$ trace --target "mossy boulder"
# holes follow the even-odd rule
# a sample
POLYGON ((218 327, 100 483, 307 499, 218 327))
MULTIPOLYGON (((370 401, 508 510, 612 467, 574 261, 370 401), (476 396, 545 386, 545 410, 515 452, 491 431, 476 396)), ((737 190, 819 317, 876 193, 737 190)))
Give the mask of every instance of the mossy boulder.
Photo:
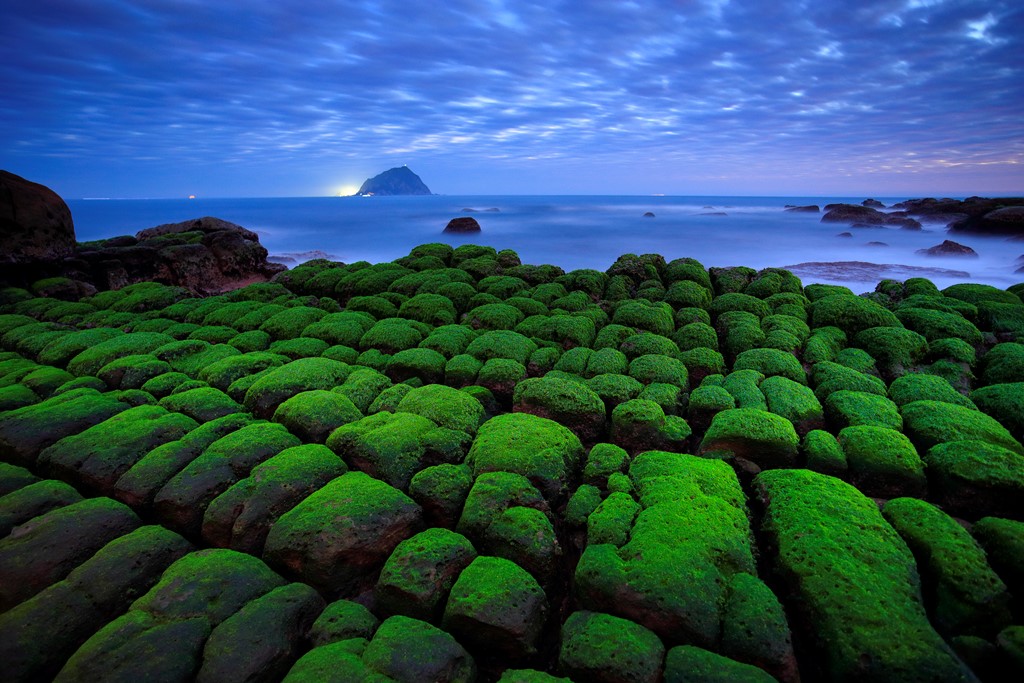
POLYGON ((179 439, 198 425, 193 419, 180 414, 172 413, 160 407, 143 405, 122 412, 78 434, 66 437, 40 453, 37 463, 53 476, 75 483, 87 490, 102 493, 110 493, 119 478, 151 450, 165 443, 179 439))
POLYGON ((479 545, 483 553, 513 561, 534 576, 538 582, 548 586, 555 578, 562 552, 555 529, 547 514, 538 508, 512 505, 495 516, 487 528, 479 545))
POLYGON ((391 356, 387 361, 384 372, 392 381, 401 382, 416 378, 425 383, 436 383, 444 381, 445 368, 447 360, 442 353, 427 348, 414 348, 400 351, 391 356))
POLYGON ((824 417, 823 408, 812 390, 806 385, 776 374, 765 379, 757 386, 763 396, 769 411, 790 421, 799 436, 803 436, 812 430, 824 428, 824 417))
POLYGON ((825 402, 825 415, 835 431, 851 426, 862 425, 871 425, 901 431, 903 422, 896 404, 883 396, 872 393, 858 391, 840 390, 830 393, 825 402))
POLYGON ((578 610, 569 616, 562 628, 559 667, 560 671, 576 680, 592 680, 607 683, 657 683, 661 678, 665 649, 658 636, 637 623, 608 614, 578 610))
POLYGON ((191 544, 181 537, 159 526, 144 526, 111 541, 73 570, 67 577, 0 616, 0 654, 5 664, 5 676, 12 681, 50 680, 78 648, 104 624, 125 612, 136 598, 150 589, 169 565, 192 549, 191 544))
POLYGON ((896 314, 902 324, 907 328, 920 334, 929 341, 948 338, 959 338, 975 347, 982 343, 982 334, 975 325, 958 314, 922 308, 901 308, 896 314))
POLYGON ((456 308, 451 299, 438 294, 422 293, 413 296, 408 300, 402 303, 397 312, 397 317, 407 318, 434 326, 453 324, 456 320, 457 313, 456 308))
POLYGON ((503 512, 512 507, 531 507, 543 511, 548 509, 548 504, 536 487, 525 476, 511 472, 498 471, 481 474, 477 477, 464 500, 464 505, 456 528, 459 533, 479 542, 484 540, 488 529, 503 512))
MULTIPOLYGON (((768 672, 779 681, 796 683, 800 678, 792 643, 791 631, 783 608, 775 594, 763 581, 750 574, 739 572, 730 578, 729 592, 724 611, 722 633, 721 652, 731 658, 768 672)), ((727 668, 741 670, 740 666, 727 668)))
MULTIPOLYGON (((419 681, 449 681, 453 683, 470 683, 476 679, 476 667, 472 656, 448 633, 426 622, 398 615, 385 619, 362 654, 363 661, 368 668, 377 674, 400 683, 415 683, 419 681)), ((369 676, 363 680, 373 680, 369 676)))
POLYGON ((819 401, 825 402, 830 394, 836 391, 845 390, 871 393, 883 396, 887 394, 886 385, 881 379, 831 361, 823 361, 815 363, 812 372, 812 383, 819 401))
POLYGON ((471 342, 466 349, 466 353, 484 362, 493 359, 511 359, 524 366, 528 361, 531 354, 538 349, 537 344, 528 338, 516 332, 508 330, 497 330, 487 332, 479 336, 471 342))
POLYGON ((521 413, 525 413, 552 420, 569 428, 584 442, 596 440, 603 432, 606 421, 606 412, 605 405, 598 394, 584 384, 565 380, 545 377, 525 379, 517 384, 513 396, 513 411, 521 413))
POLYGON ((141 521, 128 507, 108 498, 91 498, 56 508, 22 524, 11 534, 0 540, 0 575, 5 578, 0 584, 0 613, 5 612, 67 576, 70 572, 111 541, 141 526, 141 521))
POLYGON ((300 445, 300 441, 282 426, 274 423, 256 423, 242 427, 218 439, 171 477, 155 495, 153 501, 153 511, 165 525, 190 535, 199 533, 206 508, 215 498, 248 475, 254 467, 287 448, 300 445))
POLYGON ((265 545, 264 556, 269 563, 290 575, 323 590, 354 593, 374 577, 399 543, 415 534, 422 527, 422 515, 419 506, 400 491, 361 472, 349 472, 333 480, 280 517, 270 530, 265 545))
POLYGON ((877 327, 901 327, 900 320, 890 311, 878 304, 866 298, 839 294, 834 294, 815 299, 812 306, 811 325, 815 328, 827 326, 837 327, 851 337, 864 330, 877 327))
POLYGON ((1012 436, 1019 441, 1024 440, 1024 381, 1015 383, 995 384, 980 388, 971 393, 970 400, 983 412, 992 417, 1009 430, 1012 436))
POLYGON ((605 543, 620 547, 627 542, 635 519, 641 508, 639 504, 628 494, 623 492, 613 492, 598 505, 588 517, 587 522, 587 545, 595 545, 605 543))
POLYGON ((212 500, 204 513, 202 523, 202 538, 213 546, 235 549, 259 556, 262 552, 267 534, 279 517, 329 482, 347 471, 345 464, 329 449, 318 443, 287 448, 254 467, 249 474, 212 500))
POLYGON ((799 629, 820 655, 822 674, 832 680, 874 679, 915 681, 938 680, 973 680, 973 676, 933 628, 921 601, 919 580, 913 555, 880 513, 876 504, 850 485, 832 477, 807 470, 775 470, 762 472, 755 480, 755 488, 765 508, 762 531, 768 543, 767 561, 786 592, 793 597, 789 604, 799 629))
POLYGON ((149 380, 172 370, 170 365, 150 354, 138 354, 118 358, 105 365, 97 371, 96 376, 100 379, 111 389, 136 389, 141 387, 149 380))
POLYGON ((882 511, 883 515, 904 540, 917 559, 926 607, 937 630, 948 638, 955 635, 972 635, 991 638, 1011 623, 1010 596, 1005 585, 989 565, 984 551, 965 529, 953 519, 931 504, 915 498, 897 498, 887 502, 882 511))
POLYGON ((315 647, 336 642, 353 639, 362 639, 369 640, 379 626, 380 620, 362 604, 353 601, 342 599, 327 604, 323 611, 313 624, 307 635, 309 641, 315 647))
POLYGON ((835 435, 823 430, 813 430, 804 436, 801 443, 801 454, 808 469, 824 474, 839 477, 844 477, 848 469, 846 457, 835 435))
POLYGON ((919 449, 923 452, 938 444, 952 441, 975 440, 985 441, 1008 449, 1019 454, 1024 453, 1024 447, 995 419, 979 411, 962 406, 935 400, 921 400, 906 404, 901 408, 906 433, 919 449))
POLYGON ((160 400, 159 405, 167 410, 182 414, 191 418, 200 423, 208 422, 243 410, 242 406, 221 390, 211 387, 200 387, 180 392, 176 391, 160 400))
POLYGON ((551 420, 526 413, 511 413, 492 418, 481 426, 466 459, 466 464, 472 468, 476 477, 486 472, 505 471, 521 474, 527 478, 551 501, 562 495, 582 459, 583 448, 578 437, 567 428, 551 420))
POLYGON ((1016 609, 1022 604, 1021 597, 1024 586, 1024 522, 996 517, 985 517, 980 519, 971 527, 970 532, 983 549, 990 565, 1005 584, 1014 598, 1016 609))
POLYGON ((632 358, 629 364, 628 375, 646 385, 653 383, 662 383, 674 385, 685 391, 689 388, 689 372, 684 362, 673 357, 660 354, 646 354, 632 358))
POLYGON ((1009 517, 1020 519, 1024 518, 1019 509, 1021 497, 1024 493, 1024 455, 987 441, 967 439, 940 443, 930 448, 925 454, 930 491, 935 500, 951 513, 968 518, 976 518, 989 515, 1009 517))
POLYGON ((838 436, 848 467, 850 481, 867 495, 883 498, 905 495, 922 496, 927 488, 923 462, 909 439, 901 433, 892 429, 871 425, 860 425, 843 428, 838 436))
POLYGON ((447 528, 454 528, 462 512, 463 506, 473 484, 472 470, 468 466, 446 463, 425 467, 414 475, 409 486, 409 494, 423 509, 424 517, 429 525, 447 528))
POLYGON ((638 301, 631 301, 617 307, 612 318, 612 323, 647 331, 666 337, 670 336, 675 329, 672 307, 664 303, 651 305, 638 301))
POLYGON ((283 402, 301 392, 317 389, 329 390, 342 383, 352 372, 352 368, 346 364, 324 358, 308 358, 294 361, 272 369, 251 385, 245 394, 244 405, 247 410, 257 417, 270 418, 283 402))
POLYGON ((915 401, 924 400, 941 401, 972 409, 976 407, 972 401, 955 390, 948 381, 939 376, 928 374, 908 374, 893 380, 889 388, 889 396, 894 403, 901 408, 905 405, 915 401))
POLYGON ((110 337, 102 341, 92 343, 68 360, 67 369, 70 373, 77 376, 94 375, 106 364, 116 359, 124 356, 149 353, 166 344, 174 341, 172 337, 161 333, 140 333, 121 334, 110 337))
POLYGON ((661 406, 652 400, 632 399, 617 405, 612 412, 612 423, 609 437, 613 443, 632 453, 636 453, 646 450, 682 450, 693 431, 684 418, 672 415, 666 416, 661 406))
POLYGON ((982 384, 991 384, 1024 382, 1024 344, 1011 342, 997 344, 982 358, 980 379, 982 384))
POLYGON ((715 415, 699 447, 699 454, 730 452, 736 456, 756 463, 762 467, 784 467, 796 464, 799 448, 799 438, 792 423, 786 418, 761 410, 746 408, 737 408, 720 412, 715 415))
POLYGON ((771 683, 778 680, 760 668, 746 664, 708 650, 690 645, 680 645, 669 650, 666 657, 664 683, 771 683))
POLYGON ((891 377, 897 377, 903 374, 922 361, 929 351, 928 340, 920 334, 911 330, 894 327, 877 327, 864 330, 854 336, 853 343, 863 349, 873 357, 884 374, 891 377))
POLYGON ((280 423, 306 443, 324 443, 332 432, 340 426, 359 420, 364 416, 347 397, 335 392, 319 389, 298 393, 280 404, 274 413, 273 420, 280 423))
POLYGON ((440 616, 445 602, 457 577, 477 556, 475 548, 465 537, 453 531, 441 528, 429 528, 399 543, 383 566, 375 588, 376 603, 383 612, 390 615, 399 614, 432 622, 440 616))
POLYGON ((440 427, 461 431, 471 435, 475 434, 484 417, 484 411, 482 405, 470 395, 439 383, 411 389, 397 404, 395 411, 401 413, 411 413, 429 419, 440 427))

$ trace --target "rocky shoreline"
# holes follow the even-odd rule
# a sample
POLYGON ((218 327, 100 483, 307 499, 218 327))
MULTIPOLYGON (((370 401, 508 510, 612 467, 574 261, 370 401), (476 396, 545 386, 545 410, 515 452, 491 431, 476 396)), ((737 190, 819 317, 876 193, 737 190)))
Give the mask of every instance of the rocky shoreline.
POLYGON ((1024 675, 1024 282, 1005 289, 965 283, 941 289, 912 269, 860 296, 842 285, 805 284, 799 276, 816 268, 874 272, 887 265, 806 263, 786 268, 707 267, 695 259, 623 254, 604 271, 523 263, 517 252, 476 245, 423 244, 390 263, 308 261, 289 270, 269 265, 254 233, 215 219, 196 219, 94 244, 66 243, 40 260, 58 271, 7 270, 23 280, 0 289, 0 660, 9 681, 499 681, 503 683, 656 683, 691 679, 789 683, 803 681, 999 681, 1024 675))

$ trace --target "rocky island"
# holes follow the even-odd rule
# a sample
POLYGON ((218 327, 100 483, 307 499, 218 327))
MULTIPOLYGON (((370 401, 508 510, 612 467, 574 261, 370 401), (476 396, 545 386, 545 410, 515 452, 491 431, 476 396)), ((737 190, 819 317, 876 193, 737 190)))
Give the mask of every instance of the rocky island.
POLYGON ((419 176, 406 166, 390 169, 365 181, 357 192, 355 196, 393 196, 416 195, 431 195, 432 193, 419 176))
MULTIPOLYGON (((803 681, 999 681, 1024 676, 1024 286, 955 285, 942 289, 912 272, 860 296, 844 286, 803 283, 790 269, 706 266, 695 259, 626 253, 602 270, 523 263, 516 251, 476 245, 422 244, 391 263, 313 261, 216 295, 181 285, 162 265, 165 249, 218 257, 218 244, 235 245, 250 264, 255 237, 214 218, 147 229, 113 244, 74 245, 73 234, 50 253, 24 240, 7 264, 83 262, 116 274, 145 255, 153 281, 53 280, 23 270, 0 291, 0 657, 6 681, 458 681, 614 683, 700 680, 796 683, 803 681)), ((48 194, 49 209, 9 213, 0 193, 0 216, 25 215, 52 233, 70 220, 48 194)))

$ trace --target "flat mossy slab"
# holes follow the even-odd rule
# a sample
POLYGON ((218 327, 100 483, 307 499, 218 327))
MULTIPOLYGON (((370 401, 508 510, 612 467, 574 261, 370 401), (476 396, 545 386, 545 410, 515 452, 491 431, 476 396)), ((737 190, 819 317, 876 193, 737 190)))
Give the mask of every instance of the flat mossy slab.
POLYGON ((904 540, 917 559, 926 605, 935 628, 945 636, 970 635, 992 638, 1011 622, 1010 595, 1006 586, 989 565, 984 551, 961 525, 933 505, 915 498, 897 498, 887 502, 881 513, 904 540))
POLYGON ((923 495, 927 487, 924 465, 912 442, 901 433, 892 429, 870 425, 859 425, 845 428, 839 432, 838 439, 848 466, 848 471, 851 482, 867 495, 882 498, 889 498, 901 495, 923 495))
POLYGON ((64 438, 40 453, 37 464, 52 476, 77 484, 87 490, 107 494, 111 493, 118 479, 150 451, 165 443, 177 440, 199 425, 191 418, 157 406, 141 405, 122 412, 82 432, 64 438))
POLYGON ((754 572, 752 538, 740 485, 731 467, 724 462, 689 455, 652 451, 636 457, 629 470, 643 509, 638 513, 630 531, 629 541, 619 548, 611 544, 588 545, 576 567, 575 590, 580 605, 631 619, 655 632, 667 642, 698 642, 712 647, 719 639, 728 577, 737 572, 754 572))
POLYGON ((261 556, 267 534, 278 518, 308 496, 348 470, 344 462, 326 447, 317 443, 287 448, 254 467, 248 476, 242 479, 218 496, 209 504, 203 517, 202 539, 215 546, 233 549, 261 556))
POLYGON ((768 562, 792 599, 788 606, 797 626, 821 656, 823 676, 831 680, 966 681, 976 680, 930 624, 920 596, 920 584, 913 555, 878 510, 876 504, 852 486, 834 478, 806 470, 774 470, 762 472, 753 482, 764 507, 762 530, 769 545, 768 562))
POLYGON ((580 440, 572 431, 552 420, 524 413, 511 413, 492 418, 481 426, 466 459, 466 464, 472 468, 476 477, 486 472, 503 471, 518 473, 529 479, 548 500, 553 500, 563 495, 571 477, 582 459, 584 451, 580 440))
POLYGON ((81 501, 83 497, 77 490, 64 482, 53 480, 43 480, 34 482, 0 497, 0 538, 7 536, 13 528, 49 511, 81 501))
POLYGON ((150 451, 117 480, 112 496, 136 509, 148 510, 155 495, 169 480, 203 452, 207 447, 220 438, 251 423, 252 419, 247 414, 234 414, 201 425, 178 440, 166 443, 150 451))
POLYGON ((698 647, 687 645, 672 647, 668 652, 665 660, 664 683, 772 683, 778 680, 762 669, 698 647))
POLYGON ((445 607, 442 625, 462 642, 486 652, 494 652, 511 661, 535 655, 548 610, 547 598, 542 588, 530 574, 510 560, 488 556, 481 556, 474 559, 459 575, 452 588, 445 607))
POLYGON ((715 415, 698 449, 698 455, 728 452, 756 463, 762 467, 786 467, 796 464, 799 448, 799 438, 792 423, 784 417, 761 410, 749 408, 737 408, 720 412, 715 415))
POLYGON ((419 681, 447 681, 453 683, 471 683, 476 677, 476 666, 472 656, 449 634, 426 622, 402 616, 393 616, 383 622, 362 654, 363 660, 368 668, 399 683, 415 683, 419 681))
POLYGON ((361 472, 349 472, 335 479, 283 515, 272 527, 266 541, 264 556, 269 563, 322 590, 345 594, 354 590, 374 576, 399 543, 419 531, 422 525, 422 515, 420 507, 400 491, 361 472))
POLYGON ((415 618, 431 621, 440 616, 444 603, 457 577, 478 556, 472 544, 461 534, 442 528, 429 528, 399 543, 383 567, 375 588, 375 595, 378 606, 387 614, 400 614, 415 618))
POLYGON ((1024 494, 1024 455, 985 441, 965 440, 946 442, 932 447, 925 455, 930 490, 935 500, 951 513, 971 519, 987 516, 998 516, 1024 519, 1021 509, 1021 501, 1024 494))
POLYGON ((571 614, 562 627, 559 667, 560 671, 574 680, 585 681, 593 680, 611 683, 657 683, 661 678, 665 649, 660 639, 654 633, 634 622, 611 615, 597 612, 579 611, 571 614))
POLYGON ((274 413, 273 420, 283 425, 305 443, 323 444, 334 430, 341 426, 361 419, 363 415, 347 397, 335 392, 322 389, 318 389, 298 393, 280 404, 274 413))
POLYGON ((222 437, 206 448, 203 453, 188 463, 163 486, 153 499, 153 511, 164 524, 187 534, 199 534, 205 509, 217 496, 248 475, 255 466, 288 448, 300 445, 300 441, 282 426, 272 423, 256 423, 245 426, 222 437))
POLYGON ((135 599, 154 585, 168 565, 193 549, 190 543, 176 534, 159 526, 144 526, 111 541, 69 574, 67 578, 53 585, 0 616, 0 655, 3 659, 7 679, 13 681, 34 681, 52 678, 74 652, 105 623, 124 613, 135 599))
POLYGON ((28 465, 34 463, 40 452, 63 438, 83 431, 129 408, 127 404, 121 402, 112 396, 101 394, 93 389, 81 388, 62 393, 39 403, 14 410, 0 415, 0 457, 15 465, 28 465))
POLYGON ((74 569, 111 541, 141 526, 139 518, 126 506, 108 498, 91 498, 54 509, 14 528, 8 536, 0 540, 0 603, 0 613, 7 610, 67 576, 74 569))
POLYGON ((281 680, 289 670, 293 662, 304 649, 306 633, 324 608, 324 600, 313 588, 300 583, 292 583, 272 590, 248 603, 213 629, 203 649, 203 659, 195 680, 199 683, 219 683, 227 681, 281 680))
POLYGON ((942 443, 955 441, 974 440, 985 441, 1024 455, 1024 448, 1010 433, 1006 428, 993 418, 979 411, 939 401, 923 400, 905 404, 902 408, 905 432, 922 452, 942 443))

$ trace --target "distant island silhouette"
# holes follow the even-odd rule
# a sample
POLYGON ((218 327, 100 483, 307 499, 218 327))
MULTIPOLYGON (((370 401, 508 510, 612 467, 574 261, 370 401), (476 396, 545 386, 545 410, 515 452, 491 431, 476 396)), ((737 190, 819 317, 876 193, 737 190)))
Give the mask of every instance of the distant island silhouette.
POLYGON ((412 195, 429 195, 433 194, 423 182, 419 176, 406 166, 390 169, 366 180, 355 194, 355 196, 389 196, 412 195))

